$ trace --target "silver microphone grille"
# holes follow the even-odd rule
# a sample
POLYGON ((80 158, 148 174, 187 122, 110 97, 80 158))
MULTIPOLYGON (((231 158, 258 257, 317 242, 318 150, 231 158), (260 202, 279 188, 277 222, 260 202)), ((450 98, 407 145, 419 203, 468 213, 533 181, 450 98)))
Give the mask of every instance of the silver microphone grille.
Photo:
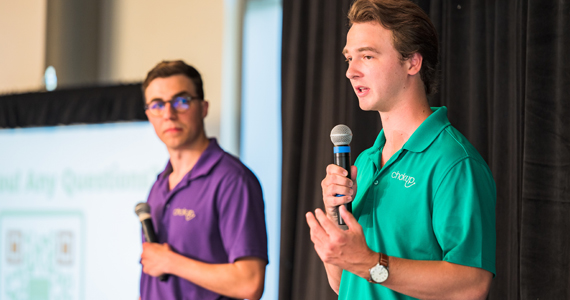
POLYGON ((332 129, 330 137, 332 142, 335 146, 348 145, 351 143, 352 139, 352 133, 349 127, 345 125, 341 124, 340 124, 338 125, 337 125, 332 129))
POLYGON ((138 203, 135 207, 135 213, 140 216, 141 212, 142 213, 150 214, 150 206, 146 203, 140 202, 142 203, 138 203))

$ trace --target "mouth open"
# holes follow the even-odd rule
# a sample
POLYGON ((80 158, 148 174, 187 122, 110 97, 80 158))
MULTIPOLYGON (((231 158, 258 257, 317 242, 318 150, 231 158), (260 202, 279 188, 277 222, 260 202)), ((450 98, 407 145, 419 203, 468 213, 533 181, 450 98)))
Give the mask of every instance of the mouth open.
POLYGON ((358 96, 360 97, 364 96, 368 93, 370 89, 366 87, 362 86, 358 86, 354 88, 357 95, 358 96))

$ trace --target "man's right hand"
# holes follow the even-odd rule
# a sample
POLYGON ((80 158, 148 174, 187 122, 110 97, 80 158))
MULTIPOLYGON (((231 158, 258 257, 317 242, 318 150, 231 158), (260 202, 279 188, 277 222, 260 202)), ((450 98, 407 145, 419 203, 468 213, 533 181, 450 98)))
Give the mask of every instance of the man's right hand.
POLYGON ((356 166, 351 166, 351 176, 352 180, 346 177, 347 173, 347 170, 335 164, 329 164, 326 169, 326 176, 321 183, 326 214, 329 219, 337 224, 338 224, 338 211, 336 208, 340 205, 353 201, 355 195, 357 190, 356 180, 357 170, 356 166), (345 195, 343 196, 336 196, 338 195, 345 195))

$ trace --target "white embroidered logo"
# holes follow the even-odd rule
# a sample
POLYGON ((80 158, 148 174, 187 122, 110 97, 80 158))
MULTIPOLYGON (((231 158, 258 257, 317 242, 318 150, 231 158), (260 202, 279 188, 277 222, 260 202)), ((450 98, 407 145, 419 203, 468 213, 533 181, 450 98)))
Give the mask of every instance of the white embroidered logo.
POLYGON ((182 208, 177 208, 173 210, 173 215, 176 216, 181 216, 185 217, 185 220, 188 221, 192 220, 195 216, 195 214, 194 210, 182 208))
POLYGON ((397 172, 393 172, 391 176, 392 178, 397 179, 404 182, 405 187, 408 188, 414 185, 415 183, 415 178, 407 175, 405 173, 401 174, 400 175, 399 171, 395 171, 397 172))

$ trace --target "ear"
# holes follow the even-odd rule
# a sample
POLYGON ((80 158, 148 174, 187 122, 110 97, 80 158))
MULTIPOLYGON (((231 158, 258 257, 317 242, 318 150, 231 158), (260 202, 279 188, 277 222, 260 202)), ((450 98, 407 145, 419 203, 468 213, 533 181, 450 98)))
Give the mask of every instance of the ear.
POLYGON ((202 119, 204 119, 207 115, 208 114, 209 102, 206 100, 202 100, 202 104, 201 102, 202 108, 202 119))
POLYGON ((423 58, 421 54, 417 52, 416 51, 408 60, 409 65, 408 68, 408 74, 411 75, 415 75, 420 72, 422 66, 423 58))

